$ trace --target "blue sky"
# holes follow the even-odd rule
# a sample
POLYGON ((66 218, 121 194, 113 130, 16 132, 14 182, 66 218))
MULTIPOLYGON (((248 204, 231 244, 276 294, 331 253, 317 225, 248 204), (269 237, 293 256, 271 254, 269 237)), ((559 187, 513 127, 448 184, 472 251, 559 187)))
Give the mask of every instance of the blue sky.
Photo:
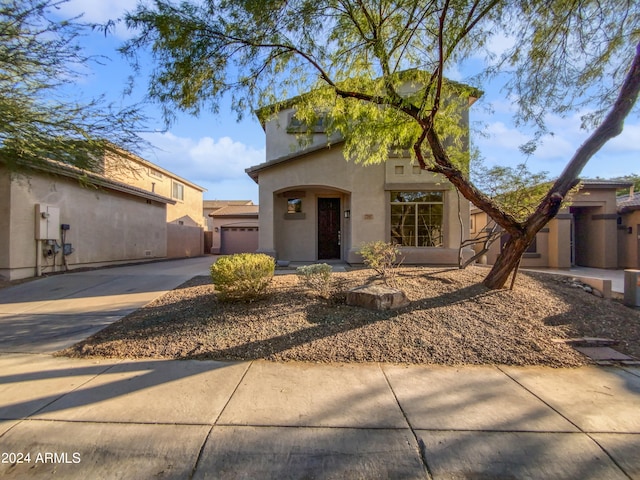
MULTIPOLYGON (((149 107, 146 112, 151 119, 147 127, 155 131, 142 135, 156 148, 143 154, 145 158, 207 189, 204 195, 205 199, 250 199, 258 203, 258 187, 244 172, 245 168, 263 162, 265 157, 265 135, 256 118, 248 112, 242 122, 237 122, 235 113, 223 106, 218 115, 204 114, 197 118, 181 114, 167 132, 163 125, 159 108, 149 107)), ((526 161, 531 171, 548 171, 552 176, 559 174, 573 154, 589 133, 580 129, 580 111, 564 118, 551 115, 546 120, 552 134, 545 137, 533 157, 526 159, 517 148, 531 138, 531 133, 521 128, 516 129, 511 118, 514 109, 495 83, 489 85, 476 85, 485 92, 484 97, 472 107, 471 118, 476 130, 481 128, 486 135, 471 134, 487 164, 514 165, 526 161)), ((82 40, 88 54, 105 55, 104 65, 91 65, 87 75, 77 85, 77 94, 88 98, 103 94, 110 101, 130 104, 143 99, 146 86, 144 78, 138 80, 132 95, 124 98, 123 92, 132 70, 116 49, 129 34, 123 25, 117 25, 114 34, 106 36, 99 32, 90 33, 82 40)), ((623 133, 605 146, 589 163, 583 172, 583 177, 611 177, 640 172, 640 119, 635 116, 627 119, 623 133)), ((65 18, 81 14, 86 22, 102 23, 120 17, 124 11, 134 9, 137 0, 105 0, 94 2, 83 0, 71 0, 62 6, 60 13, 65 18)), ((497 52, 508 43, 507 39, 496 38, 494 48, 497 52)), ((447 75, 457 80, 465 80, 463 73, 451 70, 447 75)))

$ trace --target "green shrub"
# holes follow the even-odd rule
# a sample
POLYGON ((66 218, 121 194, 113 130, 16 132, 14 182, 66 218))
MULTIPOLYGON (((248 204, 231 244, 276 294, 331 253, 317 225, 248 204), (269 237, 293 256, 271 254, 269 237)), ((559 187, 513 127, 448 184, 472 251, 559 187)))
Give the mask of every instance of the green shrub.
POLYGON ((332 267, 325 263, 320 264, 314 264, 305 266, 301 266, 296 269, 296 272, 301 282, 305 284, 305 286, 319 293, 319 295, 325 298, 328 298, 332 282, 332 267))
POLYGON ((275 268, 275 262, 273 258, 265 254, 243 253, 227 256, 221 256, 210 268, 212 282, 219 293, 219 298, 223 300, 251 300, 263 295, 274 274, 275 268))
POLYGON ((397 244, 380 241, 375 241, 362 244, 358 253, 363 257, 363 261, 366 266, 376 271, 382 278, 387 285, 397 287, 397 282, 395 277, 396 273, 396 268, 399 264, 398 258, 400 254, 400 250, 397 244))

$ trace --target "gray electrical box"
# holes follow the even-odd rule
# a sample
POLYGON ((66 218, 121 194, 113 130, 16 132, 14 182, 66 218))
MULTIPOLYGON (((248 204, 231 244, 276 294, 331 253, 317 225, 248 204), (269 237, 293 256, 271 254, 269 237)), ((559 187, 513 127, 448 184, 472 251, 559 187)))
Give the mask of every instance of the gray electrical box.
POLYGON ((624 298, 623 302, 625 305, 633 307, 640 306, 640 270, 624 270, 624 298))
POLYGON ((60 240, 60 208, 44 204, 35 204, 35 240, 60 240))

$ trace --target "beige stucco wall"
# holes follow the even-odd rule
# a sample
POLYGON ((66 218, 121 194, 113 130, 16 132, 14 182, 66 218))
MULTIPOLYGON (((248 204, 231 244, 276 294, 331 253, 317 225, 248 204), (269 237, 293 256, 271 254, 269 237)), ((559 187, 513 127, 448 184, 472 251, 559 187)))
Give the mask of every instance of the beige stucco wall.
MULTIPOLYGON (((585 188, 573 196, 570 205, 560 210, 557 216, 548 223, 536 236, 537 249, 535 254, 528 253, 523 256, 521 267, 532 267, 571 268, 571 235, 572 221, 575 235, 575 262, 579 265, 598 268, 618 268, 618 240, 615 189, 585 188)), ((494 264, 500 251, 500 241, 495 241, 487 255, 487 263, 494 264)), ((486 213, 474 213, 476 231, 486 226, 486 213)))
POLYGON ((182 225, 171 223, 167 223, 167 258, 182 258, 204 255, 204 236, 202 227, 182 225))
MULTIPOLYGON (((42 174, 33 174, 28 178, 14 179, 11 184, 9 199, 11 210, 8 216, 3 208, 0 222, 8 223, 11 241, 0 265, 0 274, 9 279, 26 278, 35 275, 37 246, 35 238, 35 204, 50 205, 60 209, 60 224, 70 224, 65 242, 73 244, 74 252, 66 258, 70 269, 118 262, 166 257, 166 204, 115 191, 81 186, 78 181, 62 176, 49 176, 42 174)), ((37 253, 41 256, 44 273, 62 270, 63 253, 57 255, 55 260, 37 253)), ((7 174, 1 174, 0 178, 6 178, 7 174)), ((0 180, 3 185, 7 182, 0 180)))
POLYGON ((9 256, 11 240, 10 231, 10 219, 11 197, 10 190, 11 182, 11 178, 9 173, 3 165, 0 165, 0 276, 2 271, 9 268, 9 256))
POLYGON ((618 230, 618 242, 620 250, 620 255, 619 268, 640 269, 640 210, 636 210, 622 215, 620 228, 618 230))
POLYGON ((105 159, 105 173, 108 177, 122 182, 157 194, 177 201, 174 205, 168 204, 166 221, 172 223, 183 222, 182 225, 205 227, 206 223, 203 213, 203 189, 151 163, 133 156, 127 156, 115 157, 111 155, 105 159), (183 184, 184 198, 179 200, 173 196, 173 183, 183 184), (126 164, 122 165, 123 160, 126 164))
POLYGON ((424 172, 413 173, 409 158, 390 160, 391 164, 384 164, 364 166, 345 161, 339 146, 282 163, 274 165, 260 172, 260 251, 274 255, 279 259, 294 261, 317 261, 317 198, 341 198, 341 258, 351 263, 360 263, 362 258, 356 253, 364 242, 379 240, 390 241, 390 191, 395 189, 418 190, 440 190, 445 191, 444 248, 402 248, 406 263, 452 264, 457 262, 457 250, 460 240, 460 232, 468 229, 468 202, 460 201, 461 214, 464 220, 462 231, 459 224, 457 207, 458 199, 450 184, 440 177, 424 172), (294 215, 287 214, 288 198, 302 192, 302 213, 294 215), (396 168, 400 163, 412 172, 407 177, 396 174, 396 168), (345 218, 344 211, 349 210, 350 218, 345 218))

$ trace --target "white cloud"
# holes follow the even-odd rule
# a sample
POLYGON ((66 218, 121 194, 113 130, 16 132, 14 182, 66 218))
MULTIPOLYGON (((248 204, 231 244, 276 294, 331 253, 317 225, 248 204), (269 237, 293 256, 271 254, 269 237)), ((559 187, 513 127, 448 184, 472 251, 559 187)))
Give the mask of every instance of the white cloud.
MULTIPOLYGON (((123 17, 125 12, 135 10, 138 0, 100 0, 96 1, 78 0, 70 0, 61 4, 59 10, 61 18, 72 18, 81 15, 81 22, 100 24, 104 25, 111 20, 115 21, 123 17)), ((132 34, 121 21, 116 23, 111 32, 116 37, 123 39, 129 38, 132 34)))
POLYGON ((517 150, 519 146, 529 141, 532 138, 515 129, 508 127, 502 122, 495 122, 488 125, 484 133, 489 136, 478 142, 484 144, 484 148, 488 149, 493 148, 500 148, 517 150))
POLYGON ((123 12, 134 10, 139 0, 119 0, 97 1, 75 0, 70 0, 60 5, 60 10, 63 15, 76 16, 81 14, 84 21, 96 23, 104 23, 110 20, 114 20, 122 16, 123 12))
MULTIPOLYGON (((607 151, 624 152, 640 152, 640 124, 625 124, 622 133, 607 143, 607 151)), ((640 162, 640 155, 637 160, 640 162)))
POLYGON ((265 159, 265 150, 251 147, 227 137, 222 137, 217 140, 210 137, 204 137, 197 139, 179 137, 169 132, 148 134, 144 136, 156 149, 146 153, 145 158, 182 177, 199 185, 210 184, 215 184, 230 180, 245 180, 253 182, 245 172, 245 168, 262 163, 265 159))

